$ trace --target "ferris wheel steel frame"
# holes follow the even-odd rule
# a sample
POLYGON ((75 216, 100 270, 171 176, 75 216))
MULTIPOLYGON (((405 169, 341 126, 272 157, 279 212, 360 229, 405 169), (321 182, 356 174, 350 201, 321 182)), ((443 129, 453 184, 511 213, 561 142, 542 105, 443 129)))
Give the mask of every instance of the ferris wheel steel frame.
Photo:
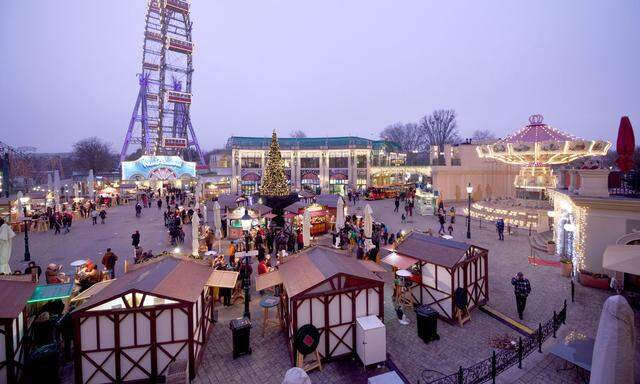
POLYGON ((144 36, 141 72, 138 76, 139 80, 139 90, 120 155, 120 160, 124 162, 130 145, 139 145, 144 155, 184 155, 191 147, 195 150, 200 164, 204 165, 205 161, 190 118, 190 105, 192 100, 193 46, 191 33, 192 25, 190 18, 190 4, 182 0, 149 0, 147 8, 144 36))

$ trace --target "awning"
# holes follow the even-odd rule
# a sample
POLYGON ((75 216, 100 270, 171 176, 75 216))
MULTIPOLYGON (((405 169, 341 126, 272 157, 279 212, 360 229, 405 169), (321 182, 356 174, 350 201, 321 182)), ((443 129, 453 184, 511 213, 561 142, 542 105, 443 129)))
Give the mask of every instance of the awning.
POLYGON ((282 284, 282 277, 279 270, 259 275, 256 278, 256 290, 259 291, 281 284, 282 284))
POLYGON ((269 214, 265 214, 263 217, 267 219, 272 219, 276 217, 277 217, 277 215, 272 213, 267 213, 269 214))
POLYGON ((640 246, 636 245, 609 245, 605 250, 603 257, 603 268, 609 270, 633 274, 636 275, 640 275, 640 246))
POLYGON ((35 289, 31 297, 28 301, 28 303, 34 303, 53 300, 62 299, 68 298, 71 294, 73 289, 74 283, 65 283, 63 284, 58 284, 38 285, 35 289))
POLYGON ((383 263, 391 265, 399 269, 406 269, 418 262, 418 260, 408 257, 400 255, 394 252, 392 252, 381 260, 383 263))
POLYGON ((70 302, 74 302, 83 301, 88 299, 99 292, 113 282, 115 279, 101 281, 94 284, 87 289, 71 299, 70 302))
POLYGON ((239 273, 235 271, 219 270, 214 270, 211 274, 205 285, 214 287, 227 288, 234 288, 236 284, 239 273))

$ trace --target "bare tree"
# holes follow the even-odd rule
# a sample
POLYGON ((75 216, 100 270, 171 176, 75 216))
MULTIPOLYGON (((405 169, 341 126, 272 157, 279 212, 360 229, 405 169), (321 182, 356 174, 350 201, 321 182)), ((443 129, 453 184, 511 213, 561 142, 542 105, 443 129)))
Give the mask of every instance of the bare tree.
POLYGON ((426 143, 423 136, 419 135, 418 125, 412 122, 406 124, 398 122, 388 126, 380 133, 380 137, 385 140, 397 143, 404 151, 408 152, 424 150, 426 146, 426 143))
POLYGON ((456 120, 456 112, 452 109, 439 109, 420 119, 419 126, 419 132, 427 141, 428 145, 438 147, 438 157, 440 162, 444 162, 444 157, 443 153, 445 144, 453 144, 460 141, 456 120))
POLYGON ((306 133, 302 130, 293 130, 292 132, 291 130, 290 137, 293 138, 305 138, 307 137, 306 133))
POLYGON ((497 138, 495 134, 489 130, 485 129, 486 130, 475 130, 470 138, 474 141, 485 141, 496 140, 496 137, 497 138))
POLYGON ((85 171, 92 169, 97 172, 113 171, 117 165, 117 156, 112 150, 110 144, 107 143, 96 137, 89 137, 76 142, 73 146, 73 156, 75 169, 85 171))

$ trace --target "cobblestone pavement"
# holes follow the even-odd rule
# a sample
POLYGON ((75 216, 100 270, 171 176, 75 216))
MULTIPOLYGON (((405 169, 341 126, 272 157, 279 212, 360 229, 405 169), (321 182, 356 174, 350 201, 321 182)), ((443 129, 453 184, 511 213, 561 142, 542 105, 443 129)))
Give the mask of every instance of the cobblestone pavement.
MULTIPOLYGON (((566 299, 569 303, 567 323, 562 329, 563 333, 574 328, 594 338, 603 302, 611 293, 576 285, 576 302, 570 303, 570 280, 560 275, 560 271, 557 267, 533 266, 528 263, 529 247, 526 233, 508 236, 504 242, 499 242, 493 227, 484 223, 482 230, 474 222, 471 243, 489 249, 489 266, 490 306, 514 319, 517 315, 510 278, 520 270, 531 280, 532 293, 528 301, 523 324, 533 328, 550 318, 554 310, 559 310, 566 299)), ((409 311, 410 326, 402 326, 396 320, 391 299, 390 284, 385 289, 385 322, 387 329, 387 345, 390 358, 411 383, 417 383, 424 368, 447 374, 454 372, 461 366, 469 366, 490 356, 492 350, 488 343, 489 339, 498 335, 515 334, 511 329, 478 310, 471 312, 472 321, 462 328, 438 321, 439 341, 424 344, 417 338, 414 314, 409 311)), ((62 263, 68 273, 73 272, 69 263, 77 259, 90 258, 97 262, 106 248, 111 247, 120 257, 117 267, 117 274, 122 273, 124 258, 133 258, 130 237, 133 230, 139 229, 142 235, 142 248, 157 251, 169 249, 161 212, 154 208, 144 210, 142 218, 136 218, 132 205, 110 208, 106 225, 92 226, 90 220, 79 220, 74 223, 70 234, 53 236, 53 232, 29 234, 32 259, 44 267, 50 262, 62 263)), ((255 327, 252 333, 253 354, 233 360, 231 356, 231 333, 228 327, 229 320, 242 314, 242 305, 238 303, 229 309, 219 307, 219 322, 213 329, 197 374, 196 383, 280 383, 285 371, 291 366, 284 337, 278 329, 270 328, 263 339, 261 335, 261 313, 255 291, 252 306, 255 327)), ((512 368, 500 375, 500 382, 535 383, 577 383, 581 381, 571 372, 555 372, 564 362, 550 355, 533 353, 524 361, 522 370, 512 368)), ((386 367, 365 372, 351 360, 325 364, 322 371, 310 373, 313 383, 365 383, 368 376, 386 371, 386 367)), ((384 222, 392 231, 431 228, 436 232, 438 226, 433 216, 412 216, 406 224, 401 224, 399 214, 393 214, 393 200, 370 201, 376 220, 384 222)), ((23 235, 19 233, 14 242, 11 264, 12 268, 23 268, 23 235)), ((465 241, 464 217, 458 216, 454 231, 455 240, 465 241)), ((359 213, 367 202, 360 201, 353 210, 359 213)), ((185 246, 189 247, 190 230, 187 225, 185 246)), ((70 379, 71 368, 66 366, 64 378, 70 379)), ((640 352, 638 352, 636 372, 640 373, 640 352)), ((637 313, 636 324, 640 338, 640 317, 637 313)))

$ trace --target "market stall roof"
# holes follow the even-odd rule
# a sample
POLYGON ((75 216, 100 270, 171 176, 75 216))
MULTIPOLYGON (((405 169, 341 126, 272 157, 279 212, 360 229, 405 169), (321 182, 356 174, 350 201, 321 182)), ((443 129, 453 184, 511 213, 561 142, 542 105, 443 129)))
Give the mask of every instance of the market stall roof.
POLYGON ((272 212, 271 208, 265 205, 258 203, 256 203, 248 207, 250 209, 254 211, 261 216, 263 216, 267 214, 272 212))
POLYGON ((0 318, 16 318, 25 306, 36 288, 36 283, 31 281, 31 274, 26 277, 21 279, 9 278, 14 276, 8 276, 0 278, 0 304, 0 318))
POLYGON ((337 208, 338 200, 342 199, 344 204, 346 205, 346 203, 341 195, 333 194, 321 194, 316 196, 315 200, 317 204, 332 208, 337 208))
POLYGON ((277 217, 277 215, 272 213, 267 213, 269 214, 265 214, 264 217, 265 218, 269 219, 273 219, 273 218, 277 217))
POLYGON ((219 270, 213 270, 210 275, 206 283, 207 286, 226 288, 234 288, 236 284, 239 273, 235 271, 219 270))
POLYGON ((293 213, 297 215, 300 209, 303 209, 308 205, 300 200, 289 205, 284 208, 284 211, 293 213))
POLYGON ((75 302, 83 301, 88 299, 99 292, 113 282, 116 279, 110 279, 112 280, 107 280, 96 283, 91 286, 74 297, 70 300, 72 303, 75 302))
POLYGON ((286 219, 290 219, 296 216, 297 215, 291 212, 287 212, 282 216, 286 219))
POLYGON ((387 272, 387 270, 380 265, 375 262, 371 260, 362 260, 362 263, 369 271, 374 272, 387 272))
POLYGON ((298 195, 303 198, 312 198, 316 196, 317 195, 313 192, 305 189, 303 189, 298 192, 298 195))
POLYGON ((119 187, 121 189, 129 189, 138 187, 135 185, 137 184, 129 183, 122 183, 124 184, 120 184, 119 187))
POLYGON ((304 292, 309 289, 339 274, 348 275, 361 279, 369 280, 377 282, 383 281, 366 267, 363 262, 357 259, 348 257, 343 254, 321 246, 316 246, 307 251, 302 252, 298 256, 289 258, 286 263, 282 263, 279 267, 279 271, 285 288, 290 298, 304 292))
POLYGON ((636 275, 640 275, 640 245, 608 245, 604 252, 603 259, 603 268, 614 271, 622 272, 636 275))
POLYGON ((394 252, 392 252, 382 259, 381 262, 395 267, 399 269, 406 269, 415 264, 417 260, 413 258, 400 255, 394 252))
POLYGON ((31 199, 46 199, 46 193, 44 192, 29 192, 29 193, 25 195, 31 199))
POLYGON ((471 246, 469 244, 432 236, 414 231, 405 236, 405 238, 398 243, 395 248, 395 252, 400 255, 449 268, 453 267, 466 257, 468 251, 471 246))
POLYGON ((114 296, 118 296, 131 291, 137 291, 188 302, 194 302, 199 298, 204 286, 212 273, 209 265, 190 259, 167 256, 133 266, 127 273, 119 277, 106 287, 94 295, 76 309, 78 311, 95 305, 114 296))
POLYGON ((217 200, 221 208, 222 209, 226 208, 233 209, 237 207, 239 202, 244 201, 244 199, 238 202, 237 201, 240 197, 236 195, 230 194, 222 194, 218 196, 217 200))
POLYGON ((71 296, 72 290, 73 292, 74 283, 66 283, 62 284, 54 284, 40 285, 36 286, 36 287, 28 301, 28 303, 34 303, 60 299, 65 299, 71 296))
POLYGON ((279 270, 274 271, 259 275, 256 278, 256 291, 260 291, 283 283, 282 276, 279 270))

